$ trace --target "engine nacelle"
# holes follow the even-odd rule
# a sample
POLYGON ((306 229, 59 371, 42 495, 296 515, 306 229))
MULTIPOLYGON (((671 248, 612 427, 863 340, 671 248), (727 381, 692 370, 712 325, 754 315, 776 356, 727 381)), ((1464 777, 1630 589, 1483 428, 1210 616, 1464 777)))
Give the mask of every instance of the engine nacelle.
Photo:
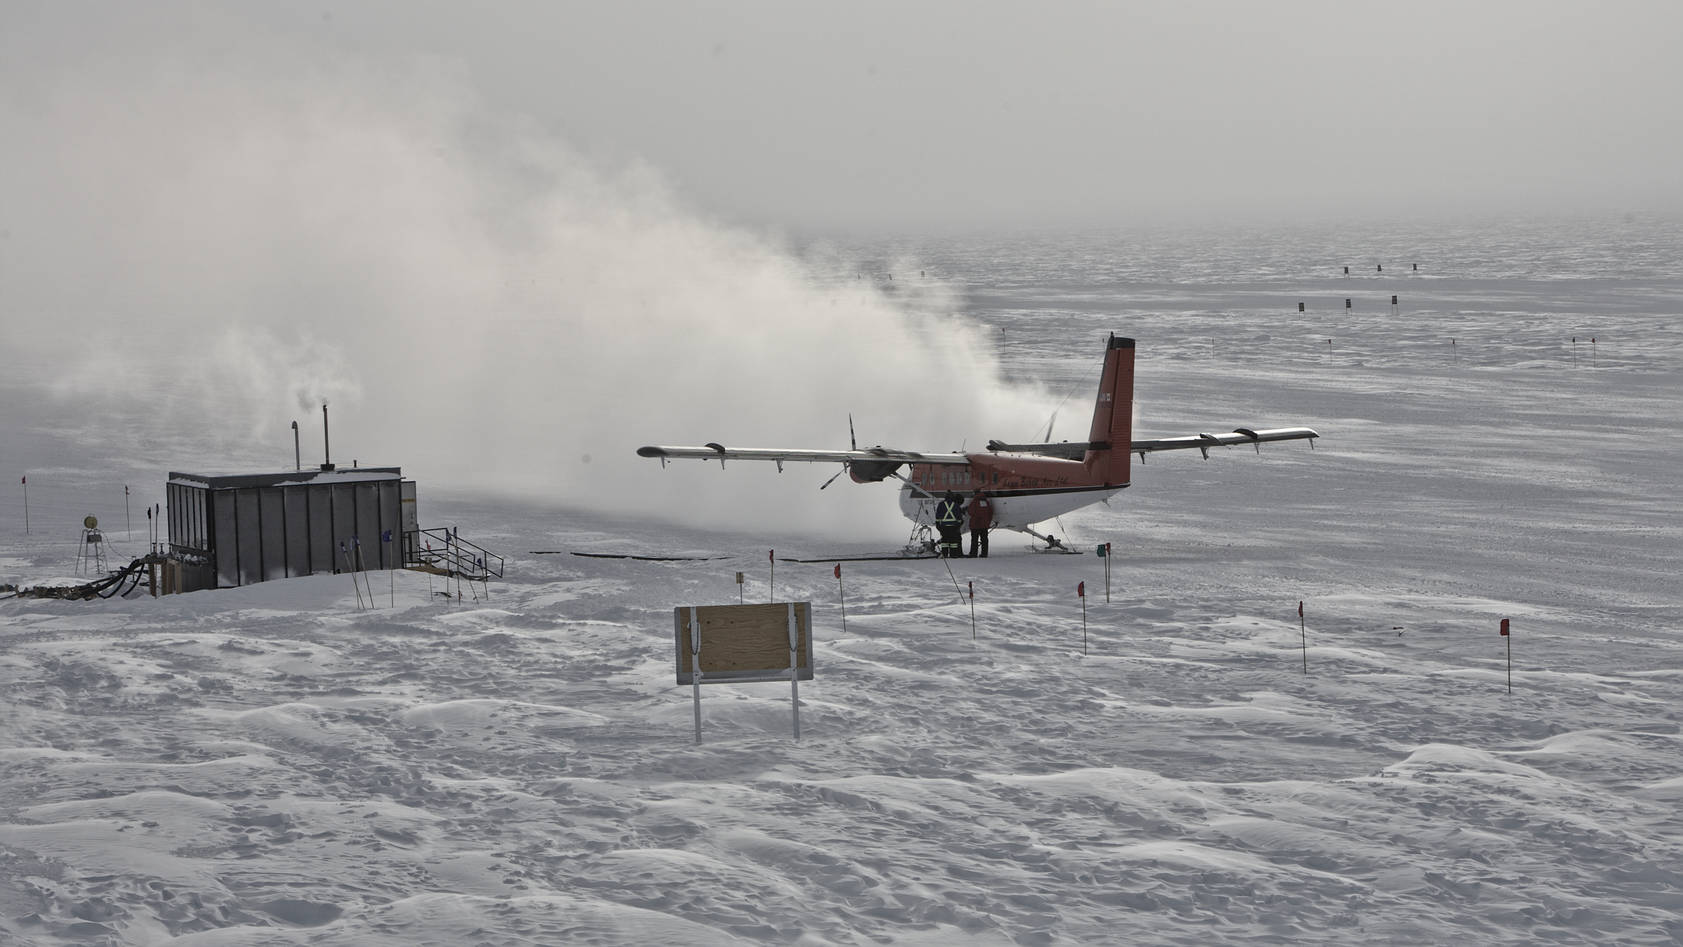
POLYGON ((898 469, 903 466, 903 462, 885 461, 856 461, 849 463, 849 474, 852 480, 859 483, 867 483, 880 482, 895 474, 898 469))

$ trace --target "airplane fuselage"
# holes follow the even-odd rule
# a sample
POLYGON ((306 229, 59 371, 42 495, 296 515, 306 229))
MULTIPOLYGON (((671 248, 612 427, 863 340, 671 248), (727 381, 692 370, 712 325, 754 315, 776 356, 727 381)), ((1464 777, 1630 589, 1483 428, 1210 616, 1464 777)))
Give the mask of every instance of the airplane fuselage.
POLYGON ((1077 461, 992 453, 967 455, 969 463, 962 465, 913 465, 899 494, 901 513, 916 522, 932 522, 934 505, 947 490, 955 491, 966 504, 978 488, 994 501, 994 527, 1019 530, 1110 497, 1127 487, 1127 482, 1107 482, 1094 465, 1077 461))

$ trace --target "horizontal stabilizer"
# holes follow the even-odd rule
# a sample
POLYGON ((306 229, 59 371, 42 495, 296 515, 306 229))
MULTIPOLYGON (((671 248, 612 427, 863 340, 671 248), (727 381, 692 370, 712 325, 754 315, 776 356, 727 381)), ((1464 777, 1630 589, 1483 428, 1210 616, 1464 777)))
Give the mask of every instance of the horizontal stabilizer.
POLYGON ((1168 450, 1189 449, 1199 449, 1207 459, 1209 448, 1217 446, 1231 446, 1237 444, 1256 444, 1259 451, 1262 442, 1307 439, 1312 440, 1319 437, 1318 432, 1305 427, 1257 430, 1241 427, 1229 433, 1217 434, 1203 433, 1185 436, 1150 440, 1136 440, 1131 443, 1131 451, 1140 454, 1143 461, 1145 453, 1168 450))

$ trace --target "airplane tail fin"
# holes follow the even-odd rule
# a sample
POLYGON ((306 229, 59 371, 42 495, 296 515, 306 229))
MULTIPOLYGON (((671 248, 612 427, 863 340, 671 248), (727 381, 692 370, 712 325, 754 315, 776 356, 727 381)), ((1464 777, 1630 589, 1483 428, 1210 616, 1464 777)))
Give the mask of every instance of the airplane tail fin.
POLYGON ((1089 438, 1090 449, 1084 454, 1083 462, 1097 479, 1108 485, 1125 485, 1129 482, 1134 376, 1135 340, 1111 335, 1107 346, 1089 438))

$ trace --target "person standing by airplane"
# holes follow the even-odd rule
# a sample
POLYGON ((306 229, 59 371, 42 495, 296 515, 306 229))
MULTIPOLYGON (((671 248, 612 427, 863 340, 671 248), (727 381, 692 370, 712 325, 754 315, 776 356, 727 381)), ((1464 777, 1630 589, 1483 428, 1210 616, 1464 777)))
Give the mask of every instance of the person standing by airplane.
POLYGON ((993 518, 993 509, 991 499, 978 487, 966 508, 971 532, 971 544, 968 556, 974 558, 979 556, 984 558, 988 557, 988 534, 993 518))
POLYGON ((940 537, 939 552, 940 557, 952 558, 960 556, 962 549, 963 511, 960 496, 954 491, 949 490, 936 505, 935 524, 940 537))

